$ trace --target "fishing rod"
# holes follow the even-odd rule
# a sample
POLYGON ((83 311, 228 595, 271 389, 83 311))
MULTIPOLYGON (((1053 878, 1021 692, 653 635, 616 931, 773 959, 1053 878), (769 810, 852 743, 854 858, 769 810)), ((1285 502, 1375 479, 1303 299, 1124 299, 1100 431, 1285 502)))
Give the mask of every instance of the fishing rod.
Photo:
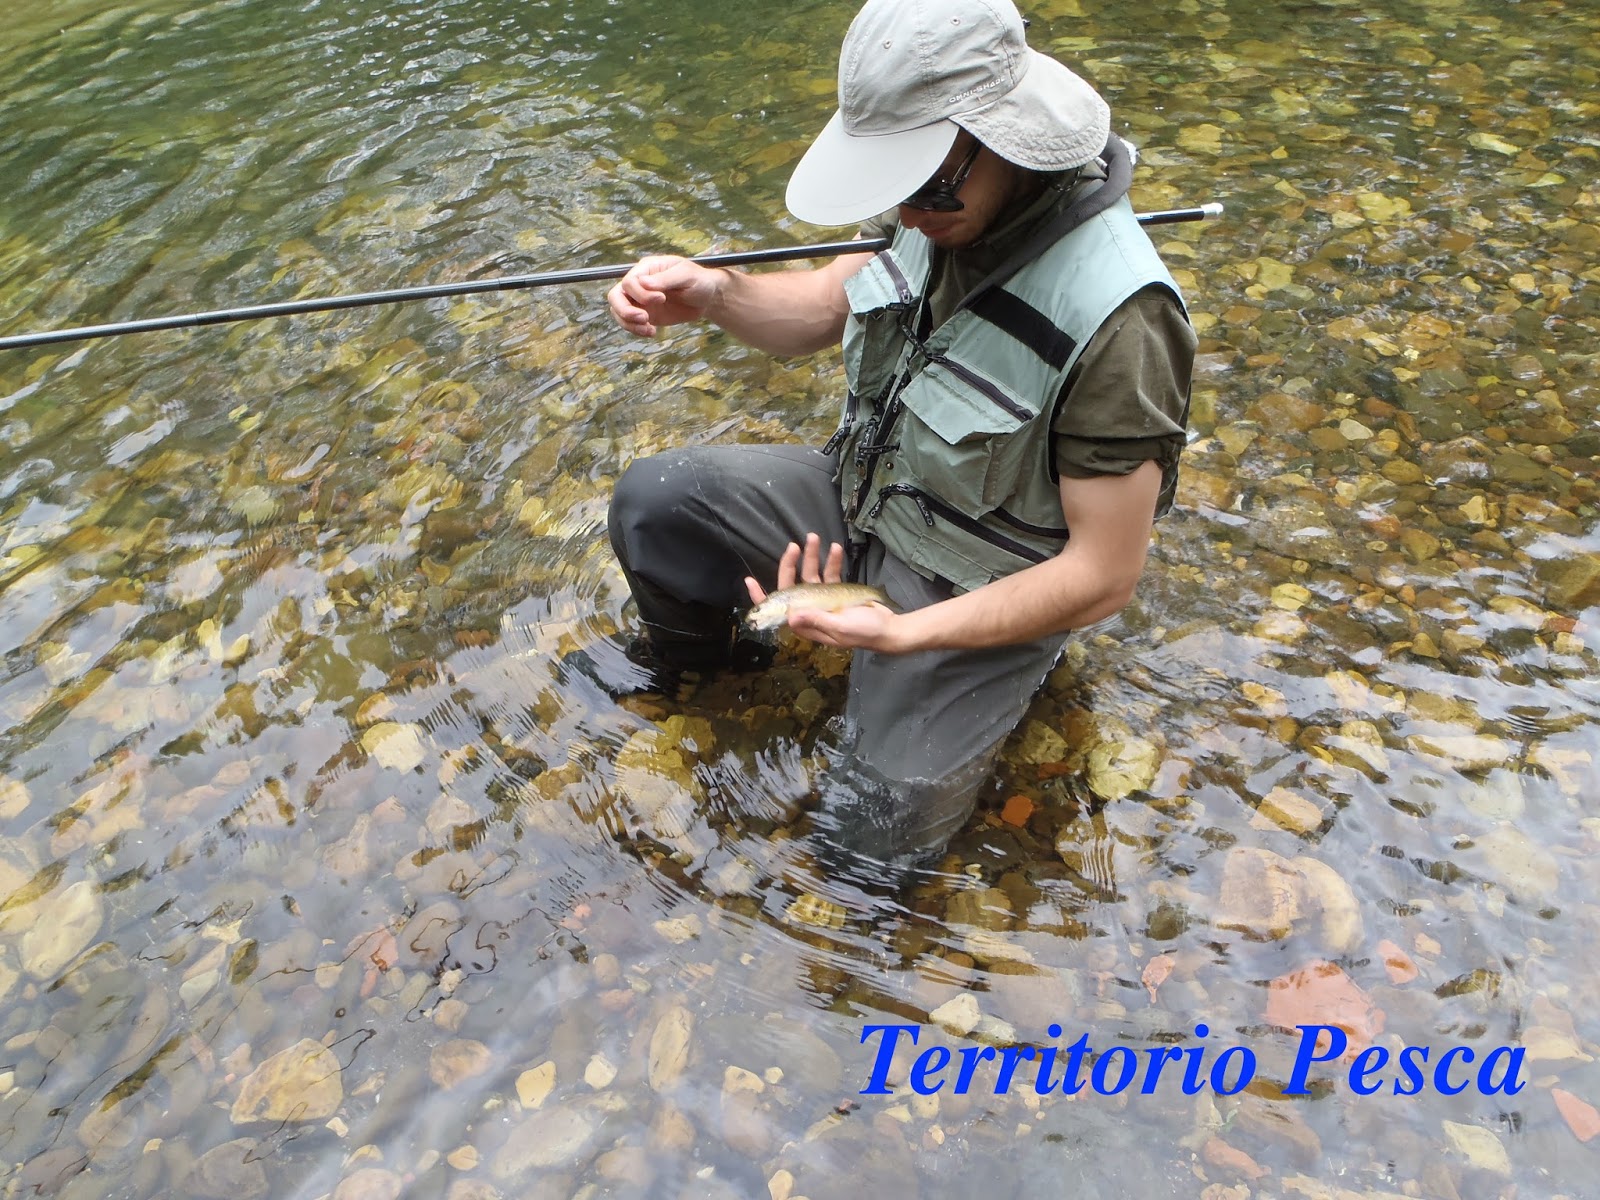
MULTIPOLYGON (((253 306, 87 326, 0 337, 0 351, 146 332, 196 327, 480 293, 609 280, 624 277, 635 265, 627 263, 321 298, 286 301, 253 306)), ((697 256, 690 260, 709 267, 748 266, 886 250, 889 239, 876 238, 697 256)), ((1139 224, 1149 226, 1204 220, 1222 214, 1222 204, 1213 202, 1194 207, 1138 214, 1139 224)))

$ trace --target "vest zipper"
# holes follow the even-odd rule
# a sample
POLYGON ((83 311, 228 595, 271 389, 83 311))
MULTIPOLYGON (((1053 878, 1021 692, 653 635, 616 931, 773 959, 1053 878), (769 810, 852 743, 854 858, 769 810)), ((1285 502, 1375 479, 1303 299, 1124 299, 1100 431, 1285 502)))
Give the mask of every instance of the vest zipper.
POLYGON ((885 252, 880 254, 879 258, 896 287, 901 304, 909 303, 913 298, 909 283, 891 256, 885 252))
POLYGON ((847 437, 854 424, 859 401, 858 396, 852 388, 848 392, 844 415, 839 427, 822 448, 823 453, 830 456, 836 452, 847 437))
MULTIPOLYGON (((876 519, 888 498, 894 495, 908 496, 915 501, 924 520, 931 527, 935 526, 934 514, 979 539, 1030 562, 1039 563, 1047 562, 1050 556, 1000 534, 933 495, 922 491, 911 484, 897 483, 881 489, 878 500, 868 514, 868 519, 876 519)), ((996 516, 1014 526, 1032 531, 1036 529, 997 509, 996 516)), ((1064 536, 1053 531, 1037 530, 1047 536, 1064 536)))
POLYGON ((1032 420, 1036 414, 1012 400, 991 381, 940 352, 929 356, 929 361, 939 364, 985 395, 997 405, 1023 422, 1032 420))

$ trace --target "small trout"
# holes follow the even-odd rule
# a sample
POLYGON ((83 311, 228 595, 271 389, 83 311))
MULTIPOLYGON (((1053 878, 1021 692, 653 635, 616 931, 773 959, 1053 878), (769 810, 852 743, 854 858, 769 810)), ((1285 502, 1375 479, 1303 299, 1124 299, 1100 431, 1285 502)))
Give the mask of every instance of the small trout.
POLYGON ((887 596, 877 588, 862 584, 842 583, 809 583, 792 586, 769 594, 764 601, 750 610, 746 617, 747 626, 756 630, 771 630, 783 625, 792 611, 806 609, 832 612, 869 603, 889 604, 887 596))

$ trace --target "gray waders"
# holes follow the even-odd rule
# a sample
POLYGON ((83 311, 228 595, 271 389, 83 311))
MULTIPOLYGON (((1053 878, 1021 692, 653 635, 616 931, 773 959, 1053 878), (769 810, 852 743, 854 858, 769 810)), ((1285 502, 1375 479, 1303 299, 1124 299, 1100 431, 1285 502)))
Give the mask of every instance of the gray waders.
MULTIPOLYGON (((971 814, 1003 740, 1017 724, 1067 640, 1058 635, 1025 644, 981 651, 929 651, 897 656, 857 650, 852 658, 843 739, 831 752, 836 764, 818 783, 821 803, 814 819, 826 849, 838 849, 904 869, 938 854, 971 814)), ((715 669, 727 662, 737 611, 749 605, 742 578, 751 574, 769 590, 775 583, 778 561, 786 545, 816 531, 826 546, 847 541, 832 457, 804 446, 703 446, 670 451, 633 463, 617 482, 609 515, 610 540, 652 640, 664 660, 691 669, 715 669)), ((953 585, 927 580, 872 540, 853 549, 849 577, 881 588, 901 611, 909 611, 949 598, 953 585)))

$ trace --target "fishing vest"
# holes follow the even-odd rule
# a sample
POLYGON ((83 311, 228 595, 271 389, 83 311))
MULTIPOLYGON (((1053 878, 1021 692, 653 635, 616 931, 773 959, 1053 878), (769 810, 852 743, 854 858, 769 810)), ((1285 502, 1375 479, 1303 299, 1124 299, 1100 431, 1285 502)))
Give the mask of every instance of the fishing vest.
POLYGON ((933 245, 922 233, 901 227, 891 244, 844 284, 851 309, 842 341, 848 386, 843 422, 824 450, 839 455, 835 475, 853 539, 877 536, 891 553, 924 574, 969 590, 1057 555, 1069 540, 1052 460, 1051 426, 1064 380, 1102 321, 1141 287, 1161 283, 1182 303, 1182 296, 1125 198, 1071 231, 1006 280, 968 299, 920 344, 912 336, 929 278, 933 245))

